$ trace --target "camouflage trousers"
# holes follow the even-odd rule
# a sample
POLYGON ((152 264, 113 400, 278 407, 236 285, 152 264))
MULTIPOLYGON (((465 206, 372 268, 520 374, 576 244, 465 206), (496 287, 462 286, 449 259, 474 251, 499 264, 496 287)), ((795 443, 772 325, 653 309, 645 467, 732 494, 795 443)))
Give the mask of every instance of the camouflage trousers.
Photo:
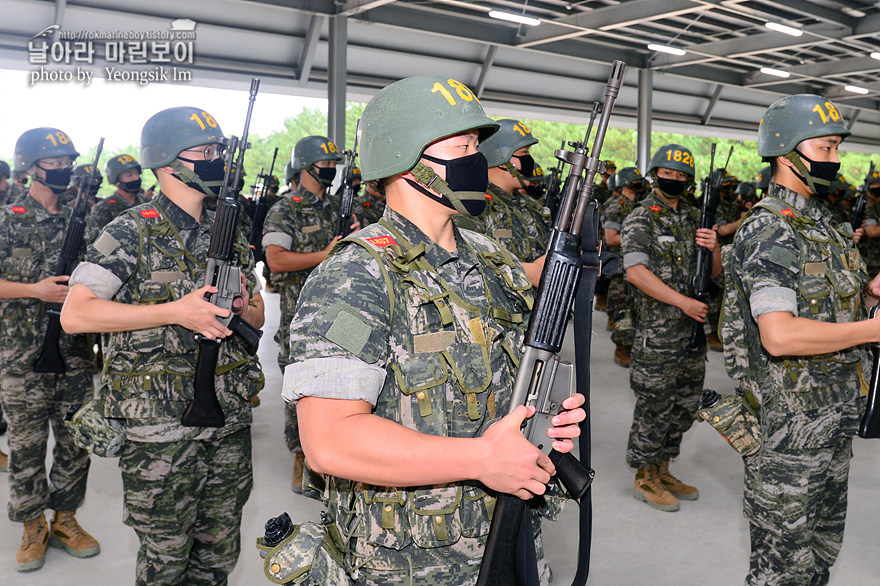
POLYGON ((71 433, 62 421, 72 405, 79 405, 92 398, 95 393, 91 369, 74 370, 62 375, 19 372, 3 369, 0 374, 0 400, 8 426, 8 440, 10 453, 8 514, 12 521, 21 522, 36 518, 46 510, 75 510, 84 503, 90 460, 89 452, 74 445, 71 433), (47 480, 46 461, 50 424, 55 440, 51 467, 47 480))
MULTIPOLYGON (((301 444, 298 429, 298 425, 296 411, 296 407, 294 403, 285 403, 285 414, 284 437, 286 445, 291 453, 302 452, 301 444)), ((283 374, 285 368, 290 362, 289 358, 290 332, 290 322, 293 318, 293 315, 282 315, 276 340, 279 344, 278 364, 283 374)))
POLYGON ((609 284, 607 294, 606 312, 609 318, 613 318, 616 311, 628 306, 626 291, 625 273, 621 271, 609 277, 609 284))
POLYGON ((744 459, 744 512, 750 524, 750 571, 744 583, 751 586, 823 586, 829 583, 829 570, 836 560, 842 544, 847 506, 847 486, 852 447, 852 438, 842 438, 830 447, 783 452, 777 452, 764 447, 756 454, 744 459))
POLYGON ((640 468, 654 466, 678 456, 683 436, 695 420, 705 375, 705 349, 689 349, 686 341, 670 346, 659 347, 651 342, 662 338, 663 332, 640 331, 636 335, 631 356, 630 373, 630 382, 636 401, 626 454, 629 467, 640 468))
POLYGON ((250 427, 215 441, 186 441, 162 443, 128 442, 119 461, 124 489, 124 522, 135 530, 140 541, 136 569, 136 585, 177 584, 225 584, 228 575, 236 565, 241 549, 240 536, 242 510, 250 494, 253 482, 250 427))

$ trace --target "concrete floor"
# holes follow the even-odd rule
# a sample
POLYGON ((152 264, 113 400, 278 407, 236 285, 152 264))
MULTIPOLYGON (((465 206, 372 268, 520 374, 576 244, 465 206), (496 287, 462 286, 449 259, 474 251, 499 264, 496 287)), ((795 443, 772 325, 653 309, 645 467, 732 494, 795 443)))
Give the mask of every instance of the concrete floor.
MULTIPOLYGON (((742 461, 706 423, 696 425, 685 437, 682 454, 671 470, 682 479, 700 487, 700 500, 682 503, 680 512, 664 514, 632 499, 633 471, 626 466, 624 454, 633 406, 627 371, 611 362, 613 347, 604 328, 605 316, 596 311, 593 344, 592 383, 593 466, 596 471, 593 492, 594 521, 590 585, 727 586, 742 584, 748 565, 747 525, 741 513, 742 461)), ((61 550, 50 549, 43 569, 25 575, 14 571, 14 554, 20 542, 22 525, 0 519, 0 583, 5 586, 60 585, 111 585, 132 583, 138 542, 133 531, 122 523, 121 481, 116 461, 93 456, 86 503, 77 515, 83 526, 101 542, 102 554, 90 559, 74 559, 61 550)), ((255 410, 253 427, 255 488, 244 510, 242 554, 229 582, 232 586, 268 584, 254 543, 267 519, 286 510, 294 520, 317 520, 321 505, 290 492, 292 460, 282 439, 283 412, 274 336, 278 320, 278 295, 266 293, 267 321, 260 353, 266 372, 267 387, 261 394, 262 406, 255 410)), ((874 586, 880 583, 880 557, 878 551, 880 507, 876 503, 880 461, 876 443, 856 439, 850 482, 850 512, 843 550, 832 572, 832 585, 874 586)), ((569 584, 576 568, 577 506, 569 503, 567 519, 545 525, 545 543, 557 584, 569 584)), ((705 387, 728 393, 734 389, 724 370, 721 353, 710 353, 705 387)), ((8 483, 0 481, 0 503, 8 498, 8 483)), ((0 446, 6 450, 6 436, 2 436, 0 446)))

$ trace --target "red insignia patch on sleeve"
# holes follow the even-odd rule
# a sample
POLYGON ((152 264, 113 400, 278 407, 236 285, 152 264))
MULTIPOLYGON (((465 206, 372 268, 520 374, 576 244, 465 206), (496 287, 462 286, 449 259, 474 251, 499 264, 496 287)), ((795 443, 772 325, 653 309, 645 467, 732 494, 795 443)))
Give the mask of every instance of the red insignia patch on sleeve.
POLYGON ((385 247, 393 245, 398 245, 390 235, 385 235, 383 236, 364 239, 378 247, 385 247))
POLYGON ((155 209, 149 209, 145 210, 141 210, 139 213, 145 218, 158 218, 160 217, 159 212, 155 209))
POLYGON ((22 214, 26 213, 26 208, 21 206, 13 206, 12 208, 11 206, 11 211, 15 213, 22 214))
POLYGON ((487 200, 493 200, 493 197, 489 194, 487 192, 486 196, 485 196, 487 200))
POLYGON ((291 199, 295 202, 301 202, 302 200, 303 199, 299 196, 293 196, 291 199))
POLYGON ((793 211, 789 208, 780 211, 781 214, 788 217, 793 217, 794 214, 793 211))
POLYGON ((108 203, 114 204, 118 203, 116 202, 118 201, 111 199, 107 201, 109 202, 108 203))
POLYGON ((650 206, 650 210, 655 212, 659 212, 660 210, 659 206, 650 206))

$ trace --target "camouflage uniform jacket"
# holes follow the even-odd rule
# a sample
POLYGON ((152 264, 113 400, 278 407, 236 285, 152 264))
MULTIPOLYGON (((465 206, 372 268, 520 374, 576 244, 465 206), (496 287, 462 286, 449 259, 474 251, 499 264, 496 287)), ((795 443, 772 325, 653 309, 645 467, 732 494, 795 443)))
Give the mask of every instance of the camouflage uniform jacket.
MULTIPOLYGON (((223 428, 198 428, 181 426, 180 419, 188 403, 193 397, 198 345, 193 332, 177 325, 111 333, 106 337, 103 382, 106 387, 105 416, 126 419, 126 437, 132 441, 155 442, 217 439, 249 426, 251 422, 250 398, 262 387, 262 373, 257 356, 246 351, 236 335, 222 341, 215 379, 216 392, 227 422, 223 428)), ((199 223, 160 192, 151 202, 131 208, 109 223, 88 250, 87 261, 78 267, 70 281, 88 286, 98 297, 132 305, 162 304, 177 300, 201 286, 204 281, 208 247, 214 218, 214 213, 206 209, 199 223)), ((235 259, 247 276, 247 289, 252 296, 257 289, 253 255, 240 232, 235 247, 235 259)))
POLYGON ((22 200, 27 196, 29 189, 27 186, 23 187, 15 183, 11 183, 7 194, 7 198, 6 203, 15 203, 22 200))
MULTIPOLYGON (((865 262, 867 264, 869 276, 873 276, 880 272, 880 236, 871 238, 864 234, 861 239, 858 246, 865 262)), ((863 226, 875 226, 880 224, 880 200, 876 200, 869 195, 867 207, 864 218, 863 226)))
POLYGON ((91 214, 96 223, 99 230, 104 228, 107 224, 126 210, 132 207, 146 203, 149 201, 144 194, 143 190, 139 190, 134 196, 134 202, 130 204, 116 193, 113 194, 107 198, 99 200, 92 210, 91 214))
MULTIPOLYGON (((302 253, 318 252, 325 249, 335 235, 336 217, 334 208, 327 199, 322 200, 302 186, 289 197, 282 198, 274 204, 267 214, 263 229, 264 234, 262 242, 264 249, 270 245, 277 245, 291 252, 302 253)), ((282 317, 287 316, 292 317, 301 290, 312 269, 305 269, 300 271, 276 273, 281 295, 280 305, 282 317)))
POLYGON ((363 227, 376 223, 380 220, 383 215, 386 206, 385 202, 374 197, 367 193, 364 193, 356 200, 354 208, 354 213, 360 220, 363 227))
MULTIPOLYGON (((60 263, 60 253, 72 209, 59 202, 60 212, 52 215, 29 194, 20 202, 3 206, 0 210, 0 278, 18 283, 35 283, 55 275, 60 263)), ((29 298, 0 299, 0 345, 0 367, 16 371, 30 371, 40 351, 48 325, 48 316, 45 302, 29 298)), ((92 363, 91 345, 86 335, 68 335, 62 332, 60 339, 61 352, 69 371, 90 368, 92 363)), ((87 219, 80 257, 84 257, 87 244, 93 240, 97 232, 93 223, 87 219)))
MULTIPOLYGON (((531 307, 531 287, 519 263, 506 250, 482 234, 455 228, 457 251, 450 253, 427 238, 418 228, 388 207, 382 220, 346 238, 314 272, 305 286, 291 331, 291 364, 285 373, 285 397, 317 396, 365 400, 374 405, 374 413, 425 434, 453 437, 479 437, 495 417, 506 413, 515 376, 526 317, 531 307), (350 364, 360 362, 363 369, 353 374, 350 364), (364 379, 376 376, 372 388, 364 379)), ((328 476, 322 497, 337 535, 343 536, 347 567, 352 574, 360 565, 396 570, 434 565, 464 566, 481 556, 494 505, 494 497, 481 485, 472 481, 413 488, 373 486, 328 476), (481 539, 480 546, 461 544, 461 537, 481 539)), ((560 498, 547 499, 561 508, 560 498)), ((449 584, 462 584, 453 576, 449 584)))
MULTIPOLYGON (((696 266, 696 231, 699 225, 700 212, 680 197, 677 209, 673 208, 652 191, 626 218, 621 231, 623 261, 624 269, 640 264, 644 265, 665 284, 679 293, 690 297, 692 279, 696 266)), ((638 318, 637 331, 663 331, 664 344, 675 344, 688 341, 692 327, 692 320, 678 308, 655 299, 632 287, 638 318)))
POLYGON ((803 318, 836 323, 860 320, 866 317, 860 293, 867 279, 864 264, 853 244, 851 226, 847 223, 836 225, 825 206, 772 182, 768 194, 755 205, 737 233, 732 251, 724 253, 730 262, 728 284, 735 286, 735 295, 726 297, 722 323, 729 373, 760 400, 765 445, 781 451, 826 447, 843 435, 854 435, 864 406, 859 391, 865 385, 861 361, 865 360, 864 349, 859 346, 833 353, 811 356, 771 356, 762 346, 756 320, 762 314, 775 311, 786 311, 803 318))
MULTIPOLYGON (((608 200, 602 207, 601 221, 603 229, 612 229, 621 233, 624 221, 629 214, 638 206, 638 202, 629 200, 627 197, 622 196, 608 200)), ((603 250, 620 255, 621 246, 616 246, 604 245, 603 250)), ((605 240, 603 233, 603 243, 605 240)))
POLYGON ((543 254, 547 243, 542 241, 541 234, 537 223, 532 215, 518 207, 518 200, 494 184, 490 184, 487 193, 487 207, 483 213, 475 218, 476 230, 497 240, 511 251, 522 262, 531 262, 543 254))

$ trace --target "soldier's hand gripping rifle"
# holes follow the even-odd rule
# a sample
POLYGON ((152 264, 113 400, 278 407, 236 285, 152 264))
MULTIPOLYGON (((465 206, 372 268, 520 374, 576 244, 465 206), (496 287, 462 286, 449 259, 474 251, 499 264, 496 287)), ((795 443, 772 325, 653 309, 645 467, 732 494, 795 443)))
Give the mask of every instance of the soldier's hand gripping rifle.
MULTIPOLYGON (((229 317, 217 319, 241 338, 246 347, 251 351, 256 351, 262 332, 241 318, 240 314, 245 308, 242 286, 242 272, 234 246, 238 233, 238 218, 242 209, 235 192, 242 170, 245 151, 250 147, 247 138, 254 103, 259 86, 259 79, 254 78, 251 83, 248 109, 242 138, 231 137, 222 139, 226 147, 224 183, 221 188, 209 245, 206 273, 202 286, 211 285, 217 289, 217 293, 205 295, 205 299, 219 307, 230 310, 229 317)), ((182 425, 192 427, 222 427, 225 423, 225 417, 216 395, 215 376, 222 340, 218 339, 211 340, 197 333, 198 355, 194 384, 194 397, 187 407, 181 419, 182 425)))
MULTIPOLYGON (((713 227, 722 184, 726 169, 733 151, 733 146, 731 146, 724 168, 720 168, 717 177, 713 177, 716 144, 714 142, 711 147, 710 169, 709 174, 703 181, 701 188, 702 194, 700 228, 709 229, 713 227)), ((710 290, 712 286, 712 278, 713 260, 712 251, 701 246, 697 246, 696 270, 692 280, 694 298, 708 305, 710 300, 710 290)), ((706 346, 704 323, 693 319, 692 324, 692 331, 689 343, 690 348, 700 348, 706 346)))
MULTIPOLYGON (((61 248, 59 265, 55 276, 70 276, 75 266, 82 243, 86 224, 86 218, 90 210, 88 204, 90 186, 95 183, 99 160, 103 147, 104 138, 101 137, 91 170, 79 187, 73 209, 61 248)), ((43 373, 61 374, 66 372, 66 365, 60 349, 60 336, 62 329, 60 322, 61 303, 47 303, 48 325, 41 349, 32 367, 34 372, 43 373)))
POLYGON ((353 149, 342 151, 345 158, 345 172, 343 180, 343 191, 340 200, 336 231, 336 235, 346 237, 351 231, 350 227, 352 223, 351 219, 354 195, 354 188, 353 184, 354 172, 358 152, 359 130, 360 121, 358 121, 355 133, 353 149))
POLYGON ((265 261, 264 257, 265 253, 262 246, 263 230, 264 223, 270 206, 270 199, 268 191, 278 152, 277 146, 274 151, 269 173, 267 176, 261 173, 262 181, 262 189, 259 197, 253 206, 252 227, 250 235, 249 244, 254 250, 255 261, 265 261))
POLYGON ((862 186, 861 186, 859 195, 853 206, 853 213, 851 223, 853 230, 858 230, 863 224, 867 206, 869 189, 869 184, 874 174, 875 165, 871 160, 869 171, 862 186))
MULTIPOLYGON (((579 499, 588 491, 594 472, 582 464, 570 453, 562 454, 552 449, 552 441, 547 435, 553 419, 562 409, 562 401, 571 394, 573 383, 573 366, 559 361, 559 354, 583 269, 582 242, 598 241, 598 222, 585 220, 590 203, 594 177, 604 166, 599 157, 613 106, 621 86, 625 64, 615 60, 605 91, 605 97, 591 155, 585 146, 589 137, 573 152, 561 149, 554 154, 570 165, 568 185, 553 227, 539 287, 528 327, 510 404, 510 413, 519 405, 535 406, 536 414, 523 423, 523 435, 549 456, 556 469, 556 475, 572 497, 579 499), (585 169, 588 174, 578 190, 579 179, 585 169)), ((517 583, 515 567, 517 540, 527 502, 509 494, 499 494, 495 508, 478 580, 478 586, 497 585, 509 586, 517 583)), ((597 103, 592 110, 595 117, 598 107, 597 103)))

